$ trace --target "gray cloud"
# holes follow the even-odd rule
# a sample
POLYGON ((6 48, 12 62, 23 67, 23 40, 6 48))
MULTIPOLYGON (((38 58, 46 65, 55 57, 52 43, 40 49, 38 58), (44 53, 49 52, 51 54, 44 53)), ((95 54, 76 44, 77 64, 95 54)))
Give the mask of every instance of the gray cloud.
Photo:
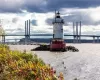
POLYGON ((45 22, 49 25, 53 25, 52 24, 53 19, 49 18, 48 19, 47 18, 45 22))
MULTIPOLYGON (((70 15, 61 17, 64 19, 65 23, 65 25, 71 25, 68 23, 77 22, 81 21, 82 23, 82 25, 99 25, 100 23, 100 21, 95 21, 91 18, 89 13, 78 11, 74 12, 71 12, 70 15)), ((45 21, 45 22, 50 25, 52 25, 52 23, 51 23, 53 19, 50 19, 50 18, 45 21)))
POLYGON ((67 16, 65 16, 63 17, 66 23, 67 22, 77 22, 82 21, 82 24, 85 25, 99 25, 100 23, 100 21, 95 21, 91 18, 89 13, 83 12, 75 12, 71 13, 71 15, 67 16))
POLYGON ((29 12, 43 12, 46 4, 45 1, 46 0, 0 0, 0 11, 1 13, 8 12, 13 13, 22 12, 22 10, 27 10, 29 12))
POLYGON ((17 28, 17 31, 23 31, 23 29, 21 28, 17 28))
POLYGON ((21 12, 21 8, 23 4, 23 1, 22 0, 16 1, 18 0, 0 0, 0 11, 1 13, 8 12, 13 13, 17 12, 21 12))
POLYGON ((12 19, 12 22, 15 23, 18 21, 18 18, 16 17, 12 19))
POLYGON ((100 1, 98 0, 0 0, 0 12, 14 12, 12 13, 17 12, 21 12, 23 10, 27 10, 29 12, 45 12, 54 11, 55 9, 60 10, 62 8, 77 8, 75 7, 79 8, 83 8, 92 7, 100 6, 100 1))
MULTIPOLYGON (((53 19, 49 18, 45 20, 46 24, 52 26, 53 24, 52 25, 53 19)), ((66 20, 64 20, 64 25, 67 26, 68 24, 66 20)), ((63 19, 65 19, 64 17, 63 19)))
POLYGON ((48 0, 48 9, 51 10, 57 9, 58 10, 61 8, 77 8, 75 7, 79 8, 83 8, 92 7, 100 6, 100 1, 98 0, 48 0))
POLYGON ((20 32, 25 30, 21 28, 16 28, 18 29, 5 29, 5 31, 9 32, 7 31, 11 32, 15 31, 19 31, 20 32))
POLYGON ((24 9, 25 9, 29 12, 45 12, 46 8, 46 0, 24 0, 25 2, 23 8, 24 9))

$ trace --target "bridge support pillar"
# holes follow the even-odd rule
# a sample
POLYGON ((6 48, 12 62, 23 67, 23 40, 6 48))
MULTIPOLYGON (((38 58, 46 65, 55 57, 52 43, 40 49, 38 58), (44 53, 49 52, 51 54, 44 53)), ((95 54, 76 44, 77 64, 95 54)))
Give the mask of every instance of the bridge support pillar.
POLYGON ((78 43, 78 34, 76 37, 76 43, 78 43))
POLYGON ((99 37, 97 37, 97 43, 99 43, 99 37))
POLYGON ((26 42, 25 43, 26 40, 24 38, 24 46, 26 42))
POLYGON ((17 46, 17 39, 15 39, 15 43, 17 46))
POLYGON ((95 43, 95 37, 93 35, 93 43, 95 43))
POLYGON ((82 42, 79 40, 81 39, 79 35, 77 35, 77 43, 78 43, 82 42))
POLYGON ((79 43, 80 41, 80 37, 77 35, 78 36, 74 36, 73 43, 79 43))
POLYGON ((75 37, 75 43, 79 42, 78 41, 78 39, 76 35, 75 37))
POLYGON ((28 40, 27 36, 25 36, 25 44, 27 44, 28 40))
POLYGON ((25 44, 29 44, 30 40, 30 36, 26 35, 25 38, 25 44))
POLYGON ((75 38, 77 37, 73 36, 73 43, 75 43, 75 38))
POLYGON ((30 42, 30 20, 26 20, 28 21, 25 21, 25 44, 29 44, 30 42))
POLYGON ((79 36, 79 43, 81 43, 81 36, 79 36))

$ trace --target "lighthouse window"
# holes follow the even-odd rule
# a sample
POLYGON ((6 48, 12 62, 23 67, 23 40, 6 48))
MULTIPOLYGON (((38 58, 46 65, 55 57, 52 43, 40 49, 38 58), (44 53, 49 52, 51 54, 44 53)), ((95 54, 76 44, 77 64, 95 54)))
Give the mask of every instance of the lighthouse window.
POLYGON ((60 16, 55 17, 58 18, 60 18, 60 16))

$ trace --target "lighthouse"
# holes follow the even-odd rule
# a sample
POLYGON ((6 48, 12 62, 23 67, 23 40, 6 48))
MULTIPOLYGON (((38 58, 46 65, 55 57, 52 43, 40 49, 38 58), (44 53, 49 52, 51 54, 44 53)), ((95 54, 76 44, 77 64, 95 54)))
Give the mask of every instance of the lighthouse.
POLYGON ((50 50, 65 50, 66 45, 63 38, 64 38, 64 36, 63 27, 64 21, 60 16, 59 10, 57 13, 55 10, 55 16, 53 22, 53 39, 51 41, 50 46, 50 50))
POLYGON ((57 13, 55 11, 55 17, 53 21, 53 38, 63 39, 63 27, 64 21, 60 16, 59 10, 57 13))

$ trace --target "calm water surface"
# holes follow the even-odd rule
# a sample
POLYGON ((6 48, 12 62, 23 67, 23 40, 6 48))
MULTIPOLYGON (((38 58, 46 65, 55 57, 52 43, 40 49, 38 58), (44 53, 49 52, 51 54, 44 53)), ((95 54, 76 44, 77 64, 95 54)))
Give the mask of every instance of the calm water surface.
MULTIPOLYGON (((41 51, 35 51, 36 54, 43 59, 46 63, 51 64, 52 68, 53 66, 55 70, 56 69, 58 75, 59 72, 63 72, 64 74, 64 76, 65 80, 74 80, 72 79, 76 78, 80 80, 100 80, 100 44, 66 44, 69 45, 74 46, 79 49, 79 52, 57 52, 41 51), (63 61, 64 63, 64 64, 62 63, 63 61)), ((26 49, 27 51, 31 51, 29 50, 36 47, 35 45, 27 45, 29 46, 25 45, 24 46, 22 45, 9 45, 12 50, 16 50, 14 49, 20 50, 22 51, 26 49)), ((33 51, 32 53, 34 53, 33 51)))

